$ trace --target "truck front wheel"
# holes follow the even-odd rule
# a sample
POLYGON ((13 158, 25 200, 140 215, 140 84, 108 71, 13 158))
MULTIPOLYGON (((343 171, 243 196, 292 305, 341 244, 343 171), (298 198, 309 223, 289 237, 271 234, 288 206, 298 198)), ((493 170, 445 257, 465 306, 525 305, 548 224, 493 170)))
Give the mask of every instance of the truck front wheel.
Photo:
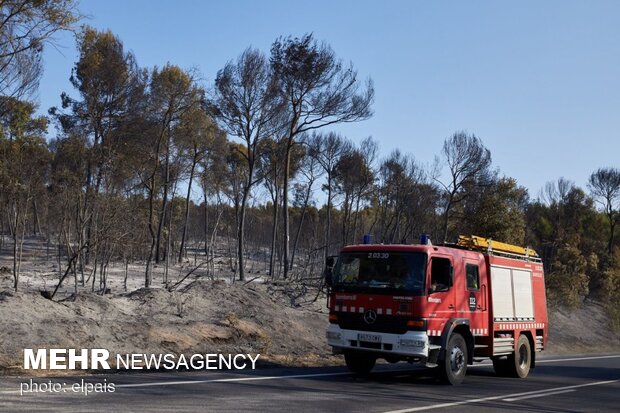
POLYGON ((345 361, 348 368, 351 371, 358 374, 365 374, 370 372, 374 367, 376 362, 376 358, 370 354, 366 354, 361 352, 355 352, 349 351, 345 353, 345 361))
POLYGON ((467 346, 463 337, 459 334, 455 333, 449 339, 445 354, 445 357, 438 367, 439 371, 439 376, 442 383, 448 384, 457 385, 462 383, 466 375, 468 354, 467 353, 467 346))

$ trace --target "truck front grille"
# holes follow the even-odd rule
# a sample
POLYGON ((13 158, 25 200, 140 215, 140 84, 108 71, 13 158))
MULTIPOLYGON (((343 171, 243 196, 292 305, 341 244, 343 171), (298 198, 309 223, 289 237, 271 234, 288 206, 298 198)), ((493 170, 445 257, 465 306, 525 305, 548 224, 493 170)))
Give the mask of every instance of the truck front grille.
POLYGON ((363 348, 385 350, 392 351, 393 347, 393 344, 387 343, 373 343, 361 341, 353 340, 350 341, 352 347, 358 347, 363 348))
POLYGON ((409 330, 413 330, 412 328, 408 328, 406 324, 409 318, 400 317, 394 316, 378 315, 375 322, 371 324, 366 323, 364 320, 364 314, 350 313, 338 313, 338 325, 343 329, 378 332, 396 334, 404 334, 409 330))

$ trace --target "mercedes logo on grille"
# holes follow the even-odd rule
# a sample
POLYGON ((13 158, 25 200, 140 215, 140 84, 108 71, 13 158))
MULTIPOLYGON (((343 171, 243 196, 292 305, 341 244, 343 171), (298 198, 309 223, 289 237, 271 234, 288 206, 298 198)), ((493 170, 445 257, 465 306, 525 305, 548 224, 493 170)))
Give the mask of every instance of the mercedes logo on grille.
POLYGON ((369 310, 365 312, 364 317, 364 321, 368 324, 372 324, 376 321, 377 317, 377 315, 375 311, 373 310, 369 310))

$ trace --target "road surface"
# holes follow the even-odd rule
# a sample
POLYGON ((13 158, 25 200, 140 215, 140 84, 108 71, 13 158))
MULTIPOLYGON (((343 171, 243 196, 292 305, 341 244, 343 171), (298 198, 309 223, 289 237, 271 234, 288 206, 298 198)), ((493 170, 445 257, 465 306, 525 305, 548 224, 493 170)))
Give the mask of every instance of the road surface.
POLYGON ((93 375, 76 377, 34 378, 33 383, 63 386, 71 391, 20 394, 20 389, 30 378, 0 378, 0 411, 39 412, 57 411, 70 412, 101 411, 164 412, 168 411, 181 412, 203 411, 226 412, 252 411, 263 412, 356 412, 399 413, 423 411, 450 412, 616 412, 620 411, 620 354, 605 354, 538 358, 536 367, 526 379, 496 378, 489 361, 470 366, 464 384, 457 386, 440 385, 429 370, 405 364, 380 365, 369 376, 361 377, 350 374, 343 367, 284 369, 280 368, 235 372, 165 372, 138 374, 93 375), (97 382, 100 386, 114 384, 114 392, 95 392, 84 395, 82 382, 92 384, 97 382), (74 383, 78 392, 71 388, 74 383))

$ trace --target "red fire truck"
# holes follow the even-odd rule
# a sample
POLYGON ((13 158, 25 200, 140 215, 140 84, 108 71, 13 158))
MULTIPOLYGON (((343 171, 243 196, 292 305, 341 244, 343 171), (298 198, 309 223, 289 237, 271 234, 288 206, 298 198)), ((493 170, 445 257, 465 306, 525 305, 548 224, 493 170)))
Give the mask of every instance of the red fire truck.
POLYGON ((422 363, 435 368, 444 383, 459 384, 463 381, 468 364, 481 357, 491 358, 496 374, 524 378, 535 365, 535 353, 546 349, 548 326, 543 267, 540 259, 534 250, 474 236, 460 236, 457 243, 434 246, 425 236, 419 245, 360 244, 344 247, 339 256, 328 259, 326 271, 327 284, 331 286, 328 301, 330 326, 327 331, 327 339, 335 354, 343 354, 348 368, 355 373, 368 373, 379 357, 392 362, 404 361, 422 363))

